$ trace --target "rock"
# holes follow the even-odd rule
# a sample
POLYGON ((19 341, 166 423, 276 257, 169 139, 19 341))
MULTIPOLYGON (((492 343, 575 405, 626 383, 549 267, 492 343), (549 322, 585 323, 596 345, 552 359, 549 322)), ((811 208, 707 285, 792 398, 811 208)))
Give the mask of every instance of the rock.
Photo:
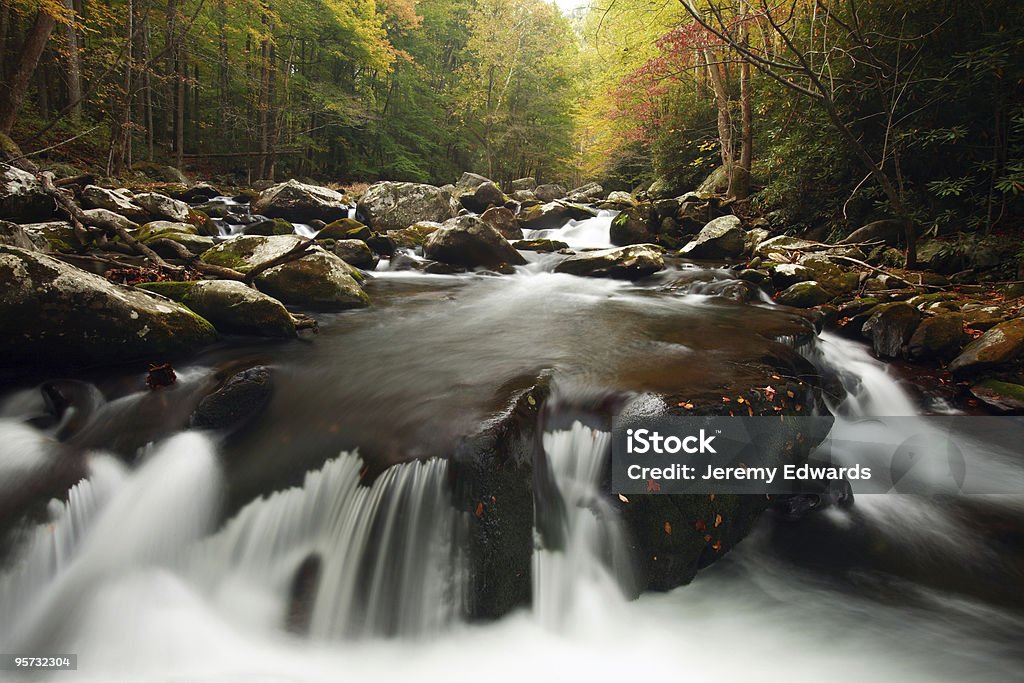
POLYGON ((179 222, 190 222, 191 216, 190 210, 187 204, 158 193, 151 192, 134 195, 133 202, 151 216, 161 219, 179 222))
POLYGON ((243 273, 247 272, 253 267, 264 263, 280 256, 306 240, 298 235, 283 235, 281 236, 242 236, 223 242, 203 255, 202 260, 210 264, 228 267, 243 273))
POLYGON ((143 161, 135 163, 131 169, 154 181, 164 183, 173 183, 187 186, 190 181, 180 170, 172 166, 143 161))
POLYGON ((703 196, 707 196, 726 193, 728 191, 729 179, 729 175, 724 166, 720 166, 713 170, 697 189, 696 194, 703 196))
POLYGON ((539 201, 546 203, 561 199, 566 196, 566 191, 562 186, 555 184, 543 184, 534 188, 533 193, 539 201))
POLYGON ((609 232, 610 242, 617 246, 625 246, 635 244, 651 243, 651 234, 648 228, 649 211, 644 211, 637 207, 626 207, 612 220, 609 232))
POLYGON ((365 225, 357 220, 345 217, 332 222, 318 232, 315 239, 320 240, 327 239, 344 240, 355 239, 364 241, 372 236, 372 231, 365 225))
POLYGON ((770 276, 773 287, 778 291, 784 290, 797 283, 815 280, 814 273, 808 268, 799 264, 787 263, 774 265, 770 271, 770 276))
POLYGON ((396 246, 394 241, 386 235, 375 233, 365 240, 366 243, 374 253, 385 256, 389 256, 394 253, 396 246))
POLYGON ((571 275, 636 280, 647 276, 665 268, 665 262, 659 249, 653 245, 634 245, 617 248, 584 252, 567 258, 559 263, 554 269, 556 273, 566 273, 571 275))
POLYGON ((803 250, 815 246, 815 243, 808 241, 792 237, 780 235, 775 237, 770 238, 760 243, 757 248, 755 254, 763 258, 767 258, 774 254, 781 254, 788 257, 791 252, 803 250))
POLYGON ((1024 318, 1015 318, 997 325, 969 344, 950 364, 948 369, 956 374, 964 375, 991 368, 1009 364, 1018 358, 1024 350, 1024 318))
POLYGON ((291 316, 279 301, 248 286, 242 282, 226 280, 203 280, 201 281, 177 282, 166 281, 141 284, 138 288, 165 296, 184 305, 213 324, 219 332, 288 339, 297 335, 291 316))
MULTIPOLYGON (((214 247, 216 243, 213 238, 197 234, 197 230, 193 225, 159 221, 148 224, 142 228, 136 238, 140 241, 148 245, 159 239, 167 239, 178 243, 186 247, 192 254, 199 255, 214 247)), ((154 245, 154 249, 159 255, 170 258, 179 258, 178 253, 170 248, 165 248, 160 245, 154 245)))
POLYGON ((11 246, 31 251, 38 251, 38 246, 28 235, 21 225, 0 220, 0 244, 11 246))
POLYGON ((265 366, 257 366, 235 374, 213 393, 202 399, 190 417, 190 427, 197 429, 236 431, 250 424, 263 413, 269 404, 273 394, 273 387, 271 369, 265 366))
POLYGON ((1024 411, 1024 386, 1017 384, 991 379, 987 379, 972 386, 970 390, 971 394, 988 405, 1007 412, 1013 411, 1017 412, 1024 411))
POLYGON ((827 291, 816 282, 812 280, 797 283, 792 285, 777 295, 776 300, 778 304, 799 308, 809 308, 823 304, 834 298, 827 291))
POLYGON ((171 221, 153 221, 144 225, 135 233, 134 237, 139 241, 146 242, 157 238, 163 235, 172 233, 198 235, 198 230, 195 226, 188 223, 175 222, 171 221))
POLYGON ((739 257, 743 253, 745 234, 741 226, 739 218, 731 215, 726 215, 715 219, 706 224, 695 239, 686 245, 680 252, 680 256, 697 259, 715 259, 739 257))
POLYGON ((894 219, 885 219, 870 223, 858 229, 838 243, 843 244, 852 244, 876 241, 881 241, 890 246, 897 246, 903 242, 904 227, 901 221, 894 219))
POLYGON ((919 324, 910 339, 907 347, 909 358, 917 360, 936 360, 944 362, 952 359, 960 352, 965 336, 963 329, 963 316, 958 313, 948 313, 926 318, 919 324))
POLYGON ((358 283, 365 276, 334 254, 318 249, 301 259, 287 263, 265 271, 256 278, 256 285, 262 291, 287 304, 321 310, 341 310, 369 306, 369 298, 358 283))
POLYGON ((413 248, 422 246, 428 237, 433 233, 442 227, 441 223, 426 221, 420 221, 404 229, 398 230, 391 230, 387 232, 387 237, 398 247, 413 248))
POLYGON ((921 313, 913 306, 905 302, 895 302, 875 306, 862 328, 862 333, 871 339, 873 348, 876 355, 883 358, 893 358, 903 355, 905 350, 921 319, 921 313))
MULTIPOLYGON (((635 207, 638 203, 635 197, 629 193, 621 191, 612 191, 604 201, 600 203, 601 208, 618 209, 623 209, 629 207, 635 207)), ((674 217, 674 210, 672 214, 674 217)))
POLYGON ((570 220, 582 220, 597 216, 597 211, 582 205, 559 201, 538 205, 531 206, 519 212, 518 220, 523 228, 532 230, 541 229, 560 228, 570 220))
POLYGON ((30 173, 6 164, 0 164, 0 218, 16 223, 31 223, 45 221, 54 216, 57 208, 53 199, 44 190, 41 183, 30 173))
POLYGON ((343 239, 336 242, 334 248, 334 253, 348 264, 361 269, 369 271, 373 271, 377 266, 379 259, 373 252, 366 242, 356 239, 343 239))
POLYGON ((454 216, 456 212, 453 208, 450 194, 434 186, 412 183, 390 182, 380 182, 372 185, 360 199, 358 203, 359 212, 366 217, 369 225, 377 232, 385 232, 393 230, 401 230, 421 221, 442 222, 454 216))
POLYGON ((224 195, 220 189, 206 182, 201 182, 192 186, 182 193, 177 198, 187 202, 194 202, 208 200, 224 195))
POLYGON ((513 247, 522 251, 553 252, 568 248, 568 244, 560 241, 548 239, 534 239, 530 240, 521 240, 513 243, 513 247))
POLYGON ((47 251, 72 253, 80 251, 83 246, 79 242, 72 225, 65 221, 53 221, 44 223, 25 224, 21 226, 24 233, 40 250, 47 251))
POLYGON ((605 195, 603 187, 596 182, 590 182, 569 192, 568 194, 571 201, 580 202, 590 202, 602 199, 605 195))
POLYGON ((508 242, 499 232, 481 219, 474 216, 461 216, 445 222, 441 228, 430 234, 423 246, 423 253, 426 258, 468 268, 482 267, 494 269, 507 265, 522 265, 527 262, 508 242))
POLYGON ((678 178, 662 176, 657 178, 646 190, 648 197, 652 200, 659 200, 679 196, 686 188, 680 186, 678 178))
POLYGON ((744 249, 743 254, 751 256, 756 254, 759 247, 762 243, 768 239, 770 234, 768 230, 764 228, 753 228, 746 233, 744 237, 744 249))
POLYGON ((84 209, 104 209, 123 216, 136 223, 145 223, 148 219, 149 213, 141 207, 133 202, 129 197, 122 193, 92 185, 87 185, 81 193, 81 201, 84 209))
POLYGON ((481 219, 493 227, 504 237, 509 240, 518 240, 523 238, 523 234, 515 215, 510 209, 503 207, 493 207, 488 209, 481 215, 481 219))
POLYGON ((0 338, 0 365, 35 363, 49 367, 93 363, 121 363, 131 360, 146 359, 156 361, 194 351, 216 339, 216 332, 210 323, 184 307, 143 291, 115 284, 46 255, 7 246, 0 246, 0 318, 6 327, 0 338))
POLYGON ((122 215, 106 209, 85 209, 82 213, 90 219, 90 223, 99 227, 106 229, 123 229, 129 231, 134 230, 139 226, 128 218, 122 215))
POLYGON ((274 218, 255 222, 248 225, 243 228, 242 233, 246 235, 268 236, 275 235, 287 235, 295 233, 295 228, 290 222, 282 218, 274 218))
POLYGON ((492 183, 492 181, 484 176, 468 172, 464 172, 456 183, 455 187, 458 189, 472 189, 480 186, 486 183, 492 183))
POLYGON ((475 213, 483 213, 490 207, 503 206, 509 199, 493 182, 487 181, 469 190, 463 191, 459 197, 460 203, 468 210, 475 213))
POLYGON ((253 213, 272 218, 281 218, 294 222, 305 223, 311 220, 318 219, 328 222, 348 216, 350 206, 344 195, 328 188, 306 184, 293 179, 271 187, 263 191, 252 203, 253 213))
POLYGON ((535 178, 531 177, 527 177, 514 180, 510 182, 508 188, 510 192, 525 191, 532 192, 536 189, 537 185, 535 178))
POLYGON ((521 204, 534 203, 532 204, 538 203, 536 195, 530 190, 516 190, 511 193, 512 199, 521 203, 521 204))
POLYGON ((991 328, 1007 319, 1007 315, 999 306, 975 302, 971 302, 963 305, 962 309, 965 324, 973 329, 986 330, 991 328))
POLYGON ((799 264, 810 271, 815 281, 830 293, 834 295, 844 294, 856 290, 859 284, 859 275, 855 272, 848 272, 829 260, 825 257, 811 254, 801 258, 799 264))

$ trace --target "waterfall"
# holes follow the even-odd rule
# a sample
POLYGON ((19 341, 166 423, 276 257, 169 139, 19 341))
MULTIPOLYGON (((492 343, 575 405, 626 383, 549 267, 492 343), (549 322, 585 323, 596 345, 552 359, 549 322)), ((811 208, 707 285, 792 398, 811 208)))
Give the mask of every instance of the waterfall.
POLYGON ((576 421, 570 429, 544 433, 543 446, 552 478, 565 505, 566 546, 561 549, 536 549, 533 558, 534 613, 543 624, 551 628, 564 628, 568 621, 583 622, 595 614, 606 614, 610 606, 624 602, 622 583, 629 579, 631 566, 622 532, 614 513, 602 498, 599 489, 610 449, 611 435, 607 432, 594 430, 576 421))
POLYGON ((452 508, 446 486, 447 461, 437 459, 391 466, 370 486, 359 486, 362 461, 355 455, 345 454, 308 475, 302 485, 251 503, 199 549, 189 569, 197 583, 209 589, 215 602, 244 622, 261 621, 269 628, 283 625, 290 614, 290 626, 320 639, 396 634, 415 636, 433 633, 462 614, 465 575, 455 538, 465 522, 452 508))

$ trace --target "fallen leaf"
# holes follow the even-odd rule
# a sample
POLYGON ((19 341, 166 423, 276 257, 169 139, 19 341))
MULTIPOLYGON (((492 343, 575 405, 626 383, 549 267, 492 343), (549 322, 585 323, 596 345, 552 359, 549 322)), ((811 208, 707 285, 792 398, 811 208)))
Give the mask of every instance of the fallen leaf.
POLYGON ((723 520, 723 519, 721 514, 716 514, 715 516, 714 527, 717 528, 722 524, 723 520))
POLYGON ((618 497, 621 502, 626 503, 628 504, 629 502, 628 498, 626 496, 622 494, 618 494, 618 497))
POLYGON ((483 513, 483 506, 482 502, 479 502, 476 507, 474 514, 477 519, 481 518, 483 513))
POLYGON ((713 543, 711 547, 717 552, 721 550, 722 545, 721 540, 716 540, 714 544, 713 543))
POLYGON ((664 530, 666 534, 671 535, 672 533, 672 527, 670 522, 666 521, 664 524, 664 530))
POLYGON ((702 532, 706 530, 706 524, 703 519, 699 519, 694 523, 695 528, 698 532, 702 532))

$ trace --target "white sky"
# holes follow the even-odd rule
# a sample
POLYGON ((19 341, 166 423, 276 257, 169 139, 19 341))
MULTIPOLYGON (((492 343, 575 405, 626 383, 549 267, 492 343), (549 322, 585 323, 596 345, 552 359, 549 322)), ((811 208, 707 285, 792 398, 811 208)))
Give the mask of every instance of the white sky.
POLYGON ((564 14, 568 14, 572 10, 578 7, 586 5, 589 0, 554 0, 554 3, 561 9, 564 14))

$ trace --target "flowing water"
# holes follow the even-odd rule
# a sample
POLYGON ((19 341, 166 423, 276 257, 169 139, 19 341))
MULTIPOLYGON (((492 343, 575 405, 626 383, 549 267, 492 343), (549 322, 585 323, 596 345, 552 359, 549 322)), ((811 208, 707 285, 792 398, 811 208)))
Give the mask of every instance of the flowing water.
MULTIPOLYGON (((52 674, 52 681, 319 681, 382 678, 425 681, 754 678, 770 681, 1003 681, 1024 679, 1021 533, 1024 496, 942 498, 898 495, 859 496, 852 508, 826 510, 797 524, 767 514, 744 542, 686 587, 629 601, 631 574, 623 533, 599 490, 610 435, 573 419, 555 420, 541 439, 557 495, 564 503, 565 548, 534 551, 532 605, 492 623, 469 623, 463 618, 470 580, 465 548, 470 519, 452 507, 447 459, 462 436, 485 424, 543 372, 554 374, 558 398, 548 410, 609 395, 642 397, 672 389, 697 393, 744 372, 742 362, 768 353, 790 355, 803 319, 754 297, 725 270, 682 264, 639 285, 552 274, 558 256, 529 254, 529 264, 510 277, 378 272, 368 288, 375 304, 370 310, 320 316, 322 333, 311 341, 278 343, 232 340, 179 369, 180 382, 163 392, 141 391, 141 373, 112 377, 93 372, 65 381, 79 400, 58 425, 39 420, 43 400, 34 380, 24 380, 0 397, 0 500, 27 489, 43 502, 52 494, 40 483, 60 474, 77 485, 40 512, 47 521, 24 531, 11 549, 0 582, 0 652, 77 653, 79 671, 52 674), (227 440, 185 429, 190 407, 230 368, 259 362, 273 367, 276 393, 265 415, 245 433, 227 440)), ((803 353, 840 387, 831 404, 839 428, 859 435, 875 416, 918 416, 934 408, 854 342, 826 335, 801 342, 803 353)), ((581 248, 606 246, 610 213, 543 234, 581 248)), ((993 477, 1022 482, 1022 462, 986 462, 993 477)))

